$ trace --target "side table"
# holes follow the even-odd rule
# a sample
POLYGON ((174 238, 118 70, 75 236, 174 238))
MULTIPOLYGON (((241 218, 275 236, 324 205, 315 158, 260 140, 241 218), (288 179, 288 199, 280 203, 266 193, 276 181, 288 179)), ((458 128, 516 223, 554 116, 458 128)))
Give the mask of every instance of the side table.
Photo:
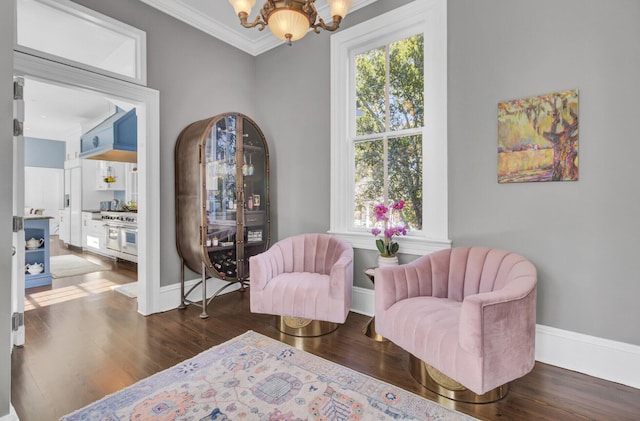
MULTIPOLYGON (((362 333, 366 336, 375 340, 379 342, 387 342, 388 340, 382 336, 377 333, 375 329, 375 316, 373 316, 365 325, 362 329, 362 333)), ((371 281, 375 284, 374 274, 375 272, 375 268, 368 268, 363 271, 371 281)))

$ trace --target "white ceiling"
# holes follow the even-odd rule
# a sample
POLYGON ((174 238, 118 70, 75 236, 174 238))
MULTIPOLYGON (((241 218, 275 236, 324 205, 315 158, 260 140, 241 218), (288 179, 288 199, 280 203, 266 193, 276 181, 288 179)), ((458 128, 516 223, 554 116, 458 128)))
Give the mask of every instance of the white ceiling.
POLYGON ((114 105, 101 95, 45 83, 31 79, 25 79, 24 94, 24 105, 25 112, 24 135, 30 137, 65 141, 75 137, 79 140, 78 134, 89 129, 113 113, 115 109, 114 105))
MULTIPOLYGON (((48 84, 32 80, 25 80, 25 136, 56 140, 66 140, 77 137, 77 133, 86 131, 114 112, 114 105, 103 96, 96 94, 48 84)), ((271 34, 270 30, 259 31, 255 28, 249 29, 242 27, 228 0, 140 0, 147 4, 241 50, 254 56, 264 53, 271 49, 284 43, 271 34)), ((326 0, 315 0, 319 16, 328 21, 330 20, 329 8, 326 0)), ((373 3, 378 0, 355 0, 351 12, 373 3)), ((258 0, 248 20, 254 20, 263 4, 263 0, 258 0)), ((307 36, 329 36, 321 32, 319 35, 310 34, 307 36)))

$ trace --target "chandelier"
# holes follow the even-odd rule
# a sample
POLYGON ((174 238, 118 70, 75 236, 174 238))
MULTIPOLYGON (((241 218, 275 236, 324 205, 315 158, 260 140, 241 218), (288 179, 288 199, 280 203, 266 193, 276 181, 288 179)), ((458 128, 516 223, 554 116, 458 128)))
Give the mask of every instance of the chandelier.
POLYGON ((276 37, 285 41, 289 44, 304 37, 309 30, 319 33, 321 28, 327 31, 335 31, 353 3, 353 0, 327 0, 333 20, 330 24, 326 24, 323 19, 319 17, 314 4, 316 0, 266 0, 260 11, 260 15, 252 22, 248 22, 248 17, 257 0, 229 0, 244 27, 249 28, 257 27, 261 31, 267 26, 276 37))

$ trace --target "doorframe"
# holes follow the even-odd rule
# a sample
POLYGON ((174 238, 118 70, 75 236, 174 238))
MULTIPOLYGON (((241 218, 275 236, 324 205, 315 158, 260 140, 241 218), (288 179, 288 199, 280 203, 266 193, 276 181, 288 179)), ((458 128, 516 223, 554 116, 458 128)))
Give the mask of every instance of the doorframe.
MULTIPOLYGON (((12 346, 23 346, 25 342, 24 307, 25 295, 25 234, 24 227, 15 226, 12 238, 13 251, 11 261, 11 294, 12 326, 11 339, 12 346), (13 317, 23 318, 16 323, 13 317)), ((14 216, 23 216, 24 211, 25 191, 24 138, 23 133, 13 132, 13 157, 12 204, 14 216)), ((14 76, 13 118, 24 123, 24 98, 15 96, 17 86, 24 87, 24 78, 14 76)))
POLYGON ((20 52, 14 50, 14 75, 35 79, 45 82, 101 94, 133 104, 137 108, 138 124, 138 167, 143 176, 138 178, 139 207, 137 219, 140 242, 138 249, 138 312, 144 316, 159 312, 160 278, 160 186, 158 182, 160 173, 159 91, 132 83, 109 77, 20 52))

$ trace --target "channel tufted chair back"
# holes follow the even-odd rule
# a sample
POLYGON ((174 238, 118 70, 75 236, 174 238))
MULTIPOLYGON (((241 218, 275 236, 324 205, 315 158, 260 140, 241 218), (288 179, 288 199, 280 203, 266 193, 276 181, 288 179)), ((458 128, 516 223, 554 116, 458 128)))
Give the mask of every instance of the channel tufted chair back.
POLYGON ((250 303, 252 312, 338 323, 344 323, 351 307, 353 280, 353 248, 345 241, 332 235, 320 233, 295 235, 277 242, 267 251, 250 258, 250 303))
POLYGON ((460 247, 439 251, 417 259, 409 264, 392 267, 378 268, 375 273, 376 325, 377 332, 406 350, 419 359, 479 395, 526 374, 534 367, 536 310, 536 293, 537 275, 535 267, 525 258, 509 251, 484 247, 460 247))
POLYGON ((305 272, 329 275, 335 264, 344 253, 352 252, 351 247, 336 237, 326 234, 303 234, 284 239, 278 242, 272 247, 271 254, 273 264, 271 267, 282 273, 287 272, 305 272))

